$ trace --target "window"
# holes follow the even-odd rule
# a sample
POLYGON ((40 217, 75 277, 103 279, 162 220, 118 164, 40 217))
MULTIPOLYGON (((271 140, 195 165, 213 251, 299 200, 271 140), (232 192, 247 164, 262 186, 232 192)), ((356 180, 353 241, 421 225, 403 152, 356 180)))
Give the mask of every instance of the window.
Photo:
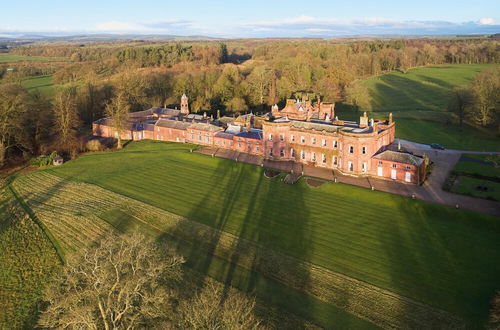
POLYGON ((281 150, 280 148, 280 157, 284 157, 285 155, 283 147, 281 150))
POLYGON ((273 135, 271 132, 268 137, 269 141, 272 141, 273 139, 273 135))
POLYGON ((315 162, 316 160, 316 156, 315 152, 312 152, 311 157, 311 161, 315 162))
POLYGON ((285 139, 284 134, 280 134, 280 141, 284 141, 285 139))
POLYGON ((302 149, 301 154, 301 160, 305 160, 305 153, 302 149))
POLYGON ((353 146, 349 146, 349 153, 352 154, 354 153, 354 147, 353 146))
POLYGON ((314 138, 311 138, 311 144, 314 145, 316 144, 316 138, 312 137, 314 138))
POLYGON ((332 160, 333 166, 337 166, 338 164, 338 160, 337 156, 333 156, 332 160))
POLYGON ((291 138, 291 142, 295 142, 295 136, 293 135, 291 135, 290 140, 291 138))
POLYGON ((223 139, 222 143, 225 147, 225 141, 223 139))
POLYGON ((160 128, 158 127, 157 126, 157 131, 160 132, 160 128))
POLYGON ((398 166, 396 164, 392 164, 391 166, 392 168, 396 168, 398 166))
POLYGON ((206 140, 206 142, 209 143, 210 141, 210 139, 207 135, 206 140))
POLYGON ((362 149, 362 154, 366 154, 367 152, 366 146, 363 146, 362 149))
POLYGON ((384 163, 382 161, 378 161, 378 165, 382 165, 384 163))
POLYGON ((326 139, 322 139, 322 145, 324 148, 327 144, 327 143, 326 139))
POLYGON ((338 144, 336 139, 335 141, 334 139, 333 144, 333 148, 336 149, 337 149, 338 144))
POLYGON ((305 142, 305 137, 303 136, 301 136, 301 143, 304 144, 305 142))
POLYGON ((352 172, 354 169, 353 164, 350 160, 348 163, 348 170, 352 172))
POLYGON ((251 145, 247 145, 247 151, 250 152, 251 152, 251 145))
POLYGON ((290 157, 294 158, 295 156, 294 150, 292 147, 290 150, 290 157))
POLYGON ((271 149, 273 148, 269 149, 269 156, 272 157, 273 155, 273 149, 271 149))
POLYGON ((326 156, 323 152, 322 157, 322 164, 326 164, 326 156))
POLYGON ((367 164, 368 163, 364 162, 362 164, 362 169, 361 170, 362 172, 366 172, 367 170, 367 164))
POLYGON ((200 135, 198 137, 200 142, 201 140, 202 142, 202 136, 200 135))
POLYGON ((259 146, 256 146, 256 151, 258 152, 260 150, 259 146))
POLYGON ((411 167, 410 166, 406 166, 406 170, 411 170, 411 167))
POLYGON ((242 147, 241 146, 241 143, 238 143, 238 148, 242 147))

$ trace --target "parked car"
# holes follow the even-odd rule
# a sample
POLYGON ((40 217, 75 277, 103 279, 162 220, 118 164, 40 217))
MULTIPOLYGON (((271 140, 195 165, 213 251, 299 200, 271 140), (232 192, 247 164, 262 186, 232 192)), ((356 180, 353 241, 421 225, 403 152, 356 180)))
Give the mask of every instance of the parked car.
POLYGON ((441 150, 445 150, 445 149, 442 145, 435 143, 434 143, 430 145, 431 148, 441 150))

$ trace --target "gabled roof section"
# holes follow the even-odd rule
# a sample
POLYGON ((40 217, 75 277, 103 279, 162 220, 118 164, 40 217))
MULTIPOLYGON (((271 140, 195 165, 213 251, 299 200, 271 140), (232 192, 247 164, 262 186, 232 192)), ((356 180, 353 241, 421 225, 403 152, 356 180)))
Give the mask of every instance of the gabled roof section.
POLYGON ((207 131, 212 132, 222 131, 223 129, 221 127, 206 123, 193 123, 189 125, 189 128, 192 129, 207 131))
POLYGON ((388 150, 386 150, 374 156, 373 158, 377 159, 390 161, 418 166, 422 164, 424 160, 423 158, 403 152, 399 152, 388 150))
POLYGON ((166 119, 161 119, 156 122, 156 126, 164 127, 169 128, 180 129, 184 130, 191 125, 191 123, 174 120, 166 119))

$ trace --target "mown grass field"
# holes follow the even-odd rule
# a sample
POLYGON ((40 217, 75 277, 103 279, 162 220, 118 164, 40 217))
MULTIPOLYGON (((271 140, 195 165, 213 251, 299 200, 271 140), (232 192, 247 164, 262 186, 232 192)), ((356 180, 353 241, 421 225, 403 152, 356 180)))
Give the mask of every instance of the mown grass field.
MULTIPOLYGON (((499 288, 500 264, 496 263, 500 250, 500 224, 496 218, 340 184, 326 184, 317 188, 311 188, 301 181, 294 185, 286 185, 274 179, 265 178, 260 167, 189 153, 190 146, 150 141, 129 144, 125 150, 114 153, 100 153, 85 155, 60 167, 46 171, 69 180, 88 182, 242 238, 276 252, 313 264, 429 305, 451 312, 475 326, 482 326, 487 319, 490 299, 499 288)), ((231 267, 224 271, 224 281, 231 282, 238 272, 231 267)), ((303 299, 296 302, 304 308, 314 310, 314 303, 303 299)), ((312 273, 304 272, 301 282, 305 288, 312 279, 312 273)), ((260 282, 250 274, 248 278, 250 288, 260 282)), ((217 258, 203 262, 200 269, 207 269, 217 258)), ((411 312, 402 309, 397 312, 403 315, 411 312)))
POLYGON ((363 83, 369 90, 372 99, 371 103, 374 111, 393 111, 391 112, 423 110, 445 111, 448 103, 451 97, 453 88, 457 86, 467 85, 476 74, 488 68, 493 67, 493 65, 478 65, 480 64, 466 65, 444 65, 425 67, 410 69, 407 73, 395 72, 376 76, 366 79, 363 83))
MULTIPOLYGON (((369 89, 374 117, 387 117, 389 112, 393 112, 394 118, 397 122, 396 133, 398 137, 426 144, 439 143, 448 148, 467 150, 500 150, 500 140, 495 131, 486 129, 479 129, 465 125, 462 129, 457 124, 456 115, 447 111, 447 107, 454 87, 467 85, 477 73, 494 66, 492 65, 441 65, 411 69, 407 73, 393 72, 368 78, 362 82, 369 89)), ((348 119, 356 119, 354 114, 346 113, 348 119)), ((345 117, 344 113, 340 113, 341 118, 345 117)))
POLYGON ((39 226, 28 216, 9 190, 2 187, 0 191, 0 303, 2 310, 0 314, 0 329, 23 329, 32 328, 35 324, 39 307, 39 302, 44 288, 50 281, 52 276, 60 265, 60 261, 55 249, 39 226))
POLYGON ((63 61, 67 61, 67 59, 61 58, 46 57, 38 56, 30 56, 11 54, 0 54, 0 63, 6 63, 27 62, 46 62, 63 61))
POLYGON ((54 87, 52 75, 48 75, 44 76, 34 76, 23 80, 21 84, 26 89, 30 92, 37 90, 43 95, 50 98, 54 95, 54 87))
POLYGON ((500 168, 496 167, 492 161, 488 158, 492 157, 487 155, 467 154, 463 154, 459 161, 455 165, 452 172, 456 177, 456 181, 451 188, 451 192, 462 194, 499 201, 500 201, 500 168))

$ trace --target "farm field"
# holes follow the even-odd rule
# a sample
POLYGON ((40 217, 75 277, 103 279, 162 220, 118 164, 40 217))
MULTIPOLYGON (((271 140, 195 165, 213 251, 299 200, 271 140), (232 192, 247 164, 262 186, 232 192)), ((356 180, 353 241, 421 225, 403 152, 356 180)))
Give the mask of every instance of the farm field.
POLYGON ((373 111, 390 111, 394 112, 403 111, 428 110, 437 111, 445 111, 451 96, 452 91, 455 86, 467 85, 477 73, 494 66, 490 65, 472 64, 474 65, 458 64, 456 65, 442 65, 425 67, 410 69, 407 73, 393 72, 372 77, 363 81, 363 83, 369 90, 372 101, 373 111))
POLYGON ((46 62, 63 61, 67 61, 67 59, 61 58, 48 57, 36 56, 30 56, 11 54, 0 54, 0 63, 6 63, 27 62, 46 62))
MULTIPOLYGON (((394 72, 368 78, 362 82, 369 90, 372 99, 373 117, 387 117, 389 112, 393 112, 394 118, 397 122, 397 136, 406 139, 426 144, 439 143, 448 148, 467 150, 499 150, 500 146, 499 139, 495 132, 491 130, 473 128, 466 125, 461 129, 457 124, 456 115, 447 111, 447 107, 454 87, 468 84, 475 75, 483 70, 493 67, 493 65, 443 65, 410 69, 408 73, 394 72)), ((356 119, 354 114, 346 114, 348 119, 356 119)), ((344 113, 340 113, 340 117, 344 118, 344 113)))
POLYGON ((43 95, 48 97, 52 97, 54 93, 54 87, 53 80, 51 74, 46 76, 34 76, 30 78, 26 79, 22 81, 22 86, 30 92, 37 90, 43 95))
POLYGON ((60 260, 53 246, 41 229, 25 212, 10 190, 3 187, 0 190, 0 252, 0 303, 2 310, 0 317, 0 329, 11 329, 32 328, 36 319, 39 303, 44 287, 48 284, 56 270, 60 265, 60 260))
MULTIPOLYGON (((132 143, 121 152, 88 154, 59 168, 44 171, 70 181, 92 183, 105 189, 222 231, 273 252, 326 270, 369 285, 424 304, 431 310, 438 308, 449 312, 473 326, 482 326, 487 319, 490 299, 498 288, 497 278, 500 273, 500 265, 490 262, 496 259, 500 250, 500 226, 496 218, 350 186, 330 183, 313 189, 301 181, 294 185, 285 185, 278 180, 265 178, 260 167, 189 153, 192 146, 151 141, 144 141, 132 143)), ((308 287, 318 281, 311 265, 301 272, 300 290, 312 294, 308 287)), ((236 267, 230 267, 224 271, 224 282, 232 282, 238 272, 236 267)), ((221 261, 215 257, 207 259, 200 267, 206 271, 221 261)), ((100 215, 110 223, 123 221, 123 216, 111 214, 100 215)), ((392 317, 410 314, 413 308, 393 309, 392 317)), ((244 252, 231 254, 232 264, 242 264, 239 260, 245 256, 244 252)), ((247 289, 255 289, 261 282, 251 276, 247 289)), ((302 301, 303 308, 316 314, 315 303, 306 304, 302 301)), ((457 320, 446 315, 447 320, 457 320)), ((337 300, 333 305, 342 306, 337 300)))

